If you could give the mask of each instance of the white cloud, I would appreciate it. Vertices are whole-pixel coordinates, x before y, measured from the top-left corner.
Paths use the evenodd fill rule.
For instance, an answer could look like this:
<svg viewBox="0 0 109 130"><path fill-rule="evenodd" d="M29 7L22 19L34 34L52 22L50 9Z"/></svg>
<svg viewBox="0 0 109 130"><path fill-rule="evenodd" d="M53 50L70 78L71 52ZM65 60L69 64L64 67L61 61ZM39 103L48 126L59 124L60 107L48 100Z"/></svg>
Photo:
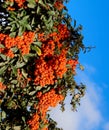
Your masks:
<svg viewBox="0 0 109 130"><path fill-rule="evenodd" d="M104 127L104 130L109 130L109 122L107 122Z"/></svg>
<svg viewBox="0 0 109 130"><path fill-rule="evenodd" d="M98 126L99 126L103 119L101 114L99 106L101 97L100 94L101 90L98 88L96 83L93 83L85 72L77 72L79 73L78 77L77 75L78 81L85 83L87 87L87 91L85 96L82 100L81 102L81 106L78 107L78 112L73 112L71 111L71 107L68 103L70 102L70 97L68 96L66 100L66 108L65 112L62 113L59 109L59 107L58 107L54 109L49 113L51 113L51 117L56 121L57 121L59 127L63 128L65 130L97 130ZM109 130L109 129L106 129L104 130ZM106 127L108 128L108 126Z"/></svg>

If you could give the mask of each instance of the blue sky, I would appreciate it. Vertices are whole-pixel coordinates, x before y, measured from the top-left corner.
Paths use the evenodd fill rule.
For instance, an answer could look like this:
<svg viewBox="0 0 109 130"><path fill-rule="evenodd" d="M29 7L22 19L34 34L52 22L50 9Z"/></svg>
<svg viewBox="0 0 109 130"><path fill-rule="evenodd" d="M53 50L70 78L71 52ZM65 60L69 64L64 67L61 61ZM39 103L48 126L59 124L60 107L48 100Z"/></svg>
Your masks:
<svg viewBox="0 0 109 130"><path fill-rule="evenodd" d="M78 25L80 24L83 26L84 44L87 46L96 46L96 48L91 50L91 52L85 54L81 53L80 56L80 60L81 64L86 68L83 72L77 70L77 76L75 77L78 82L82 82L86 84L87 87L86 96L82 99L80 108L79 106L78 108L78 112L71 112L69 103L67 102L70 101L69 96L67 97L66 102L66 110L63 114L59 109L60 108L53 109L52 113L51 111L51 116L57 121L59 126L64 128L62 129L67 130L109 130L109 78L108 73L109 73L108 69L109 65L109 45L108 41L109 33L108 34L109 28L109 0L70 0L70 1L67 6L69 10L69 15L76 20ZM60 116L55 116L58 114Z"/></svg>

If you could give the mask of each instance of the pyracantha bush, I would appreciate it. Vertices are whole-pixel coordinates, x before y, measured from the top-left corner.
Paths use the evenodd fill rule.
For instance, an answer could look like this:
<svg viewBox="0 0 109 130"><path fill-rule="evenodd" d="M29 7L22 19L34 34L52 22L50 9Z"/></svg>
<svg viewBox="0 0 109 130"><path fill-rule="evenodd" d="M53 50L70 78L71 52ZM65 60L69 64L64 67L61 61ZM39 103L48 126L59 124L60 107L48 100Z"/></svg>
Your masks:
<svg viewBox="0 0 109 130"><path fill-rule="evenodd" d="M81 33L81 26L77 27L74 20L74 25L71 25L71 19L68 13L65 5L64 4L68 1L63 0L57 1L59 0L0 0L0 124L1 130L62 130L56 127L56 122L51 119L49 114L47 113L50 107L54 107L58 104L62 104L61 105L62 112L64 109L64 100L68 92L69 92L72 97L71 101L72 109L76 111L77 104L80 104L80 99L84 94L85 86L82 84L78 85L73 77L76 75L76 67L79 66L79 54L81 50L85 51L86 49L83 43L83 37Z"/></svg>

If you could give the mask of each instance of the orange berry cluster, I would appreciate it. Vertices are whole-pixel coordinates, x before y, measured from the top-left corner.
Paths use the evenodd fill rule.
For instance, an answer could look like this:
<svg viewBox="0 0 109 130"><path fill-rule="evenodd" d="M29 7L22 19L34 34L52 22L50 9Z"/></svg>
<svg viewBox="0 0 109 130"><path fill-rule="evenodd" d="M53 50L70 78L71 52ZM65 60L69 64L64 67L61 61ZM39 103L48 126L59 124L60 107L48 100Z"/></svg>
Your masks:
<svg viewBox="0 0 109 130"><path fill-rule="evenodd" d="M44 53L44 58L43 56L43 52L42 55L37 61L36 59L35 73L34 71L35 80L34 80L36 85L40 85L43 86L47 85L54 84L57 78L62 78L64 73L67 71L66 63L67 63L66 55L66 51L64 50L62 50L60 54L50 55L50 54L49 50L48 52L49 48L46 53L46 57ZM53 53L52 51L51 53ZM45 49L46 51L46 48Z"/></svg>
<svg viewBox="0 0 109 130"><path fill-rule="evenodd" d="M37 108L37 113L34 114L32 118L32 119L29 120L28 123L31 129L32 130L38 130L39 126L40 119L42 121L43 121L44 124L48 124L46 123L48 122L46 118L46 114L48 110L50 107L54 107L65 98L61 95L57 94L56 93L55 89L51 89L50 91L44 94L43 95L40 91L38 94L39 95L36 95L39 100L39 102ZM48 130L47 128L43 128L42 130Z"/></svg>
<svg viewBox="0 0 109 130"><path fill-rule="evenodd" d="M33 32L23 32L25 33L21 36L18 36L14 38L13 38L8 35L0 33L0 38L1 44L5 46L4 48L0 48L0 53L2 53L12 58L14 57L14 55L11 49L13 47L17 46L19 50L20 48L22 55L28 54L30 50L30 44L34 41L35 33Z"/></svg>
<svg viewBox="0 0 109 130"><path fill-rule="evenodd" d="M12 2L16 2L17 4L20 8L23 7L24 4L26 0L8 0Z"/></svg>
<svg viewBox="0 0 109 130"><path fill-rule="evenodd" d="M38 108L41 114L41 118L44 119L45 119L46 113L48 111L49 107L57 107L55 106L65 98L61 95L57 94L56 95L56 90L55 89L51 89L50 91L46 93L41 95L39 99Z"/></svg>
<svg viewBox="0 0 109 130"><path fill-rule="evenodd" d="M56 1L54 5L55 8L59 10L61 10L65 7L64 6L61 1Z"/></svg>
<svg viewBox="0 0 109 130"><path fill-rule="evenodd" d="M66 25L62 24L59 24L57 28L59 33L58 35L59 39L59 40L63 40L67 39L70 35L70 33Z"/></svg>
<svg viewBox="0 0 109 130"><path fill-rule="evenodd" d="M40 60L36 60L35 72L34 73L35 77L35 81L34 79L36 85L40 85L43 86L51 84L54 84L53 78L54 80L55 76L54 78L52 67L42 58L38 59Z"/></svg>
<svg viewBox="0 0 109 130"><path fill-rule="evenodd" d="M4 83L0 82L0 91L7 89L6 88L6 86L2 84Z"/></svg>
<svg viewBox="0 0 109 130"><path fill-rule="evenodd" d="M76 60L71 59L67 61L67 64L71 66L70 67L72 68L72 71L75 71L76 65L77 67L78 61Z"/></svg>
<svg viewBox="0 0 109 130"><path fill-rule="evenodd" d="M57 27L58 32L54 32L48 35L49 36L44 35L44 33L38 35L38 39L43 43L42 46L41 51L42 53L38 60L36 60L35 73L34 71L35 80L34 80L36 85L44 86L47 85L54 84L56 82L57 78L62 78L65 73L66 73L67 69L67 59L66 55L68 50L66 47L63 47L62 41L66 41L64 40L69 37L70 34L69 31L65 25L61 24L60 23ZM56 48L58 48L59 54L56 54L55 52ZM73 67L75 66L74 64Z"/></svg>
<svg viewBox="0 0 109 130"><path fill-rule="evenodd" d="M50 33L49 35L44 35L44 33L39 33L38 36L39 41L44 42L48 39L53 39L53 41L59 43L67 39L70 35L70 33L66 25L62 24L58 24L60 25L53 27L58 30L57 31L57 32Z"/></svg>
<svg viewBox="0 0 109 130"><path fill-rule="evenodd" d="M38 130L39 129L40 121L39 123L40 115L39 117L38 113L35 113L32 118L32 119L29 120L28 123L31 129L32 130Z"/></svg>

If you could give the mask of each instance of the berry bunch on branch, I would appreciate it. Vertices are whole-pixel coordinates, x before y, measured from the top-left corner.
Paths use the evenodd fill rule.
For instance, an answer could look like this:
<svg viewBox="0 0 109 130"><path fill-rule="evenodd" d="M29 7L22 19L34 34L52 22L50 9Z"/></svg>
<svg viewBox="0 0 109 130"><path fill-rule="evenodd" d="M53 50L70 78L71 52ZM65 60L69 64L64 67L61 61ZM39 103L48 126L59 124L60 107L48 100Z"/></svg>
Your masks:
<svg viewBox="0 0 109 130"><path fill-rule="evenodd" d="M83 37L81 33L81 26L77 27L74 20L74 25L71 25L71 18L68 13L66 7L64 3L69 1L63 0L4 0L0 0L0 126L1 130L62 130L56 127L56 122L51 119L48 113L50 107L56 107L59 103L63 112L64 108L64 100L69 92L72 98L70 104L72 105L72 109L76 111L76 106L80 104L80 100L83 95L84 97L85 86L82 84L78 85L73 77L76 75L76 67L79 66L79 54L81 50L86 52L86 49L83 43Z"/></svg>

